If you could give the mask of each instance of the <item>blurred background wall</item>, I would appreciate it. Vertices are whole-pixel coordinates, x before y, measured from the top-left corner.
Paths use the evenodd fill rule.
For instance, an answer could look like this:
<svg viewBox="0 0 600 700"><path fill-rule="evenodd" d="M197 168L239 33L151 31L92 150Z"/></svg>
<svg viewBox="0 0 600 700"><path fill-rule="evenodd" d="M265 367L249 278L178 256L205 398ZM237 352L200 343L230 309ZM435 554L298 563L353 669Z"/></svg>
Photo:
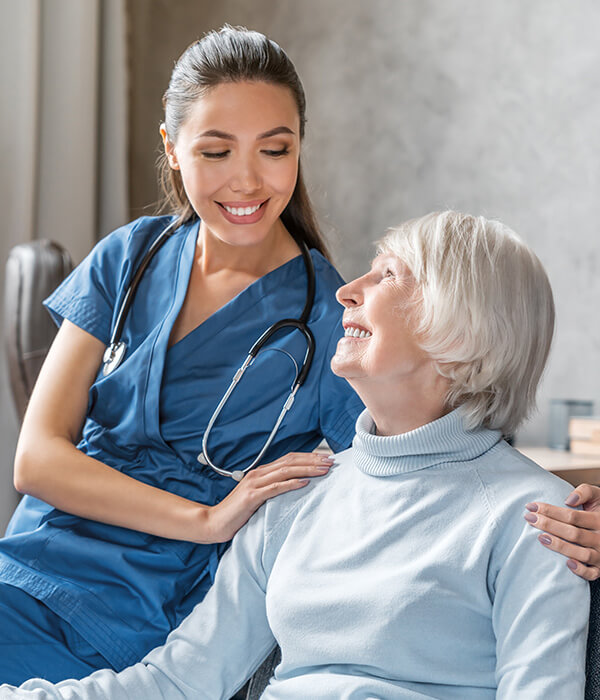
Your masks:
<svg viewBox="0 0 600 700"><path fill-rule="evenodd" d="M20 235L58 237L79 260L94 240L129 217L152 212L158 195L154 170L162 110L161 99L175 59L191 41L226 22L264 31L287 50L302 77L308 98L308 124L303 159L308 182L338 267L347 279L364 271L373 252L372 243L390 225L435 209L452 208L503 220L534 246L550 275L557 303L557 332L550 362L539 396L540 411L518 435L520 444L544 444L550 397L593 399L600 411L600 326L596 310L600 304L600 41L600 5L594 0L489 0L370 0L221 0L217 2L187 0L0 0L0 9L19 20L2 26L2 51L11 51L12 63L2 62L3 119L13 119L2 132L3 253ZM9 490L15 427L3 380L1 407L4 450L1 494ZM32 217L31 195L24 196L21 157L34 154L47 164L37 165L37 224L21 225ZM18 107L36 100L50 100L55 127L48 133L29 121L35 112ZM64 199L58 190L77 192L86 170L93 170L93 216L78 214L90 193ZM60 95L75 80L93 88L92 102L73 103ZM22 43L41 38L42 55L61 52L54 72ZM24 93L22 75L36 73L39 90ZM38 20L33 21L24 6L38 8ZM6 520L0 503L0 523Z"/></svg>

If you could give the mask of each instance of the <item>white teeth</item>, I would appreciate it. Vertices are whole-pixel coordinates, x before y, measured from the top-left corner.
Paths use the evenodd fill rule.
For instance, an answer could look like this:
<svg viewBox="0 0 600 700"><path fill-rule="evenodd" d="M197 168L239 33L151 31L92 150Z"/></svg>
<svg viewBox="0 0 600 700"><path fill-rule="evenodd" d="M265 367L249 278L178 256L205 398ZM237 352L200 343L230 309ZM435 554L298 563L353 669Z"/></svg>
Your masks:
<svg viewBox="0 0 600 700"><path fill-rule="evenodd" d="M363 329L364 330L354 327L347 327L345 330L345 337L366 338L371 337L372 333Z"/></svg>
<svg viewBox="0 0 600 700"><path fill-rule="evenodd" d="M259 209L261 205L260 204L255 206L241 207L232 207L225 205L223 205L226 210L230 213L236 216L246 216L250 215L254 213Z"/></svg>

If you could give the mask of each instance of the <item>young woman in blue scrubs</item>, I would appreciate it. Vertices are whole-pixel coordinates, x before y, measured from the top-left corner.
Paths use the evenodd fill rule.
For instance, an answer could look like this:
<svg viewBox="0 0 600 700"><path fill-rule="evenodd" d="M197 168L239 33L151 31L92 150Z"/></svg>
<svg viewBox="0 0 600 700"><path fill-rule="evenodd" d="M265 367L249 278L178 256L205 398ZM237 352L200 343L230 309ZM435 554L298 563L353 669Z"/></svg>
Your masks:
<svg viewBox="0 0 600 700"><path fill-rule="evenodd" d="M177 63L164 99L165 121L161 127L174 214L141 218L108 235L45 303L60 328L34 390L19 440L15 466L15 484L24 496L0 545L0 681L17 685L33 675L53 680L83 676L100 667L125 668L161 642L205 595L229 539L267 498L305 485L308 478L325 474L332 462L308 453L325 437L335 451L349 446L361 403L345 382L332 374L328 365L342 331L335 293L342 280L327 259L300 172L300 147L304 129L304 93L292 63L278 46L258 33L226 28L190 46ZM208 421L252 344L275 320L299 317L306 301L307 275L298 244L307 243L316 273L316 295L308 323L317 343L311 371L260 466L238 484L197 461ZM210 433L210 459L230 470L245 468L261 450L288 393L305 347L300 333L279 333L247 372ZM138 289L122 335L128 349L124 362L109 375L102 375L102 356L133 271L159 233L176 218L179 227L151 261Z"/></svg>

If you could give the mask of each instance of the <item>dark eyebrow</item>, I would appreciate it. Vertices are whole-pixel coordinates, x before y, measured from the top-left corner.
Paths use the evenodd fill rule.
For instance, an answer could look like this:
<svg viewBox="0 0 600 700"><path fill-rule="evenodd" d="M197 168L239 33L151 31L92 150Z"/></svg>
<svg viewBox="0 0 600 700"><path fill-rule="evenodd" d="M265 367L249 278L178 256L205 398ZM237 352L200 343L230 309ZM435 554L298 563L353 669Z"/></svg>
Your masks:
<svg viewBox="0 0 600 700"><path fill-rule="evenodd" d="M227 140L236 140L235 136L226 132L221 131L216 129L211 129L206 131L199 135L201 137L210 137L219 138Z"/></svg>
<svg viewBox="0 0 600 700"><path fill-rule="evenodd" d="M265 132L261 134L256 138L259 140L269 138L276 135L281 134L289 134L293 135L295 133L291 129L285 126L279 126Z"/></svg>
<svg viewBox="0 0 600 700"><path fill-rule="evenodd" d="M215 129L210 129L198 135L198 137L196 138L209 137L232 141L238 141L235 135ZM289 134L293 135L294 133L291 129L285 126L279 126L262 133L257 136L257 140L261 140L269 138L279 134Z"/></svg>

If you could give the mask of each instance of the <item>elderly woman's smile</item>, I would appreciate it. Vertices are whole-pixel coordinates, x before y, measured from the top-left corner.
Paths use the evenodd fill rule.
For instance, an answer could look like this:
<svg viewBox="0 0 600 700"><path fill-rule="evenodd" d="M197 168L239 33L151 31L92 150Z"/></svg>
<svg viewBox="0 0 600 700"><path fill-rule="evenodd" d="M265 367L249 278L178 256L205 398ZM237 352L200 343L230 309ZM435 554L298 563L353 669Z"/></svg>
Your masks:
<svg viewBox="0 0 600 700"><path fill-rule="evenodd" d="M373 333L357 325L344 323L343 325L345 333L344 332L344 337L349 338L362 339L371 337Z"/></svg>

